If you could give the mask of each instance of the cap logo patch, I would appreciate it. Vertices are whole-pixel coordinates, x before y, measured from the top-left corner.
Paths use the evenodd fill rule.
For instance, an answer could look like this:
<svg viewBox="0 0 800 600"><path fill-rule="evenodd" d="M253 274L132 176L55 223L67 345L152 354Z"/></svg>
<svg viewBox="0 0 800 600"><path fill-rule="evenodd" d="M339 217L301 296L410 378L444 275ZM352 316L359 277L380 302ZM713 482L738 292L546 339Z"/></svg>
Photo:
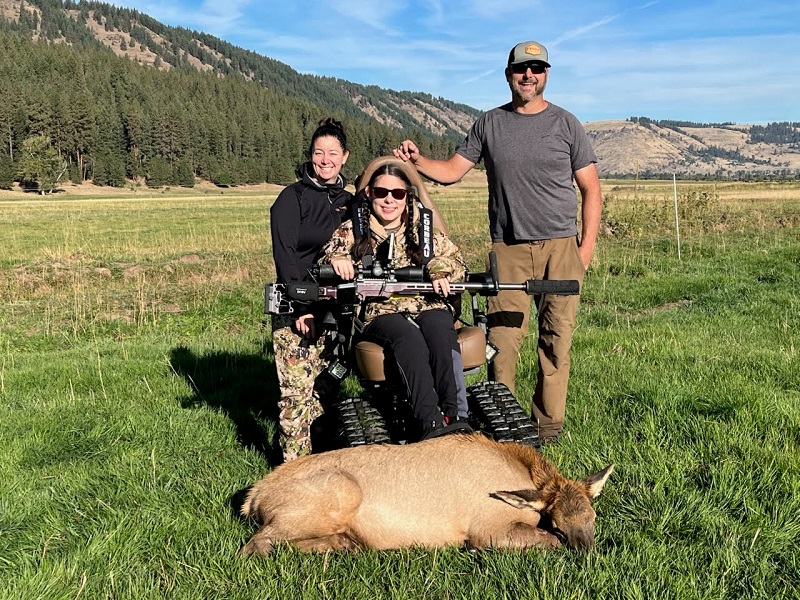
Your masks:
<svg viewBox="0 0 800 600"><path fill-rule="evenodd" d="M525 47L524 52L527 54L533 55L537 55L541 54L541 48L537 45L529 45Z"/></svg>

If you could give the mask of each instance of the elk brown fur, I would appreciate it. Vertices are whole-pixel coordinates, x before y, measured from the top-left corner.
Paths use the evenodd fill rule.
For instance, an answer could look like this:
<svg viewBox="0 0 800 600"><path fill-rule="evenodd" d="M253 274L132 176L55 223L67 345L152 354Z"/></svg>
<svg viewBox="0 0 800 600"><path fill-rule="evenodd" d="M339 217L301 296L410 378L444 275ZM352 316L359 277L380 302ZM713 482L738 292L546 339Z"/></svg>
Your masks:
<svg viewBox="0 0 800 600"><path fill-rule="evenodd" d="M242 549L242 554L269 554L276 543L287 542L304 551L351 550L361 548L388 549L418 546L432 548L465 544L477 548L556 548L563 544L576 548L594 545L595 512L590 503L601 491L613 468L613 464L584 480L567 479L536 450L521 444L496 442L478 433L450 435L410 445L370 445L305 456L282 465L250 488L241 510L243 516L256 518L262 525ZM540 518L547 528L540 527Z"/></svg>

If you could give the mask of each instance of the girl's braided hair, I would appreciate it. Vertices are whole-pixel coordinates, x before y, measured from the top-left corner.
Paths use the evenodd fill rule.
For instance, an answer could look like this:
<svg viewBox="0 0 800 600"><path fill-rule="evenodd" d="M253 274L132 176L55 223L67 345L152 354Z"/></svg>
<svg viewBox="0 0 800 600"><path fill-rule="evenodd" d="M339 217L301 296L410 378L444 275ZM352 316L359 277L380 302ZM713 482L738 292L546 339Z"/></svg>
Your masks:
<svg viewBox="0 0 800 600"><path fill-rule="evenodd" d="M400 178L405 184L407 192L406 199L406 208L402 217L402 222L405 227L404 231L406 254L412 264L419 265L422 261L422 250L418 233L412 222L414 212L413 205L418 199L413 186L405 172L399 167L390 163L378 167L371 176L367 186L357 194L356 201L358 206L357 215L357 222L353 222L353 228L359 232L352 250L353 259L357 261L361 260L373 243L370 231L371 201L366 192L367 187L372 188L379 177L386 175L394 176Z"/></svg>

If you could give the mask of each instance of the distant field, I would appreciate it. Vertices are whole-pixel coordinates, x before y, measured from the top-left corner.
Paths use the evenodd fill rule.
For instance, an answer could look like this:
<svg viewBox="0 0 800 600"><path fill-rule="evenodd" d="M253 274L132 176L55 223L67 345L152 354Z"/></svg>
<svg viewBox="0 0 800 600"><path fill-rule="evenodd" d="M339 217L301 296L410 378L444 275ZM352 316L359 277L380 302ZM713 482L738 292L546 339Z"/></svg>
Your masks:
<svg viewBox="0 0 800 600"><path fill-rule="evenodd" d="M565 438L544 451L568 476L581 477L613 461L617 467L597 504L599 541L593 553L523 553L410 550L307 557L285 547L268 559L242 560L235 553L255 528L233 514L240 492L270 469L278 453L274 438L276 397L269 329L262 315L263 284L274 277L268 231L269 207L279 189L103 190L69 190L50 199L0 191L0 576L0 598L731 598L795 598L800 582L800 184L678 183L681 255L678 259L672 182L605 181L606 219L598 251L585 283L576 335ZM488 247L485 180L475 173L456 186L430 188L472 269L482 269ZM520 359L518 395L527 410L536 370L532 330Z"/></svg>

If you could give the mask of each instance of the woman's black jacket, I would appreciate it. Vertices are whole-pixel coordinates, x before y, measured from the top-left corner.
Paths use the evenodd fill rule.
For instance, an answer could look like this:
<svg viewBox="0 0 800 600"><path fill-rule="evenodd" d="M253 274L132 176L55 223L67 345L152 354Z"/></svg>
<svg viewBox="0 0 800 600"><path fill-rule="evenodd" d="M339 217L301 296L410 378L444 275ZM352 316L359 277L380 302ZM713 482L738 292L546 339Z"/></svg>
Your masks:
<svg viewBox="0 0 800 600"><path fill-rule="evenodd" d="M324 244L330 239L331 235L349 216L353 198L352 194L344 189L346 182L341 174L335 184L323 185L312 178L314 172L311 162L298 166L297 173L299 181L287 187L279 194L270 211L272 247L278 283L303 280L307 275L307 270L317 259Z"/></svg>

